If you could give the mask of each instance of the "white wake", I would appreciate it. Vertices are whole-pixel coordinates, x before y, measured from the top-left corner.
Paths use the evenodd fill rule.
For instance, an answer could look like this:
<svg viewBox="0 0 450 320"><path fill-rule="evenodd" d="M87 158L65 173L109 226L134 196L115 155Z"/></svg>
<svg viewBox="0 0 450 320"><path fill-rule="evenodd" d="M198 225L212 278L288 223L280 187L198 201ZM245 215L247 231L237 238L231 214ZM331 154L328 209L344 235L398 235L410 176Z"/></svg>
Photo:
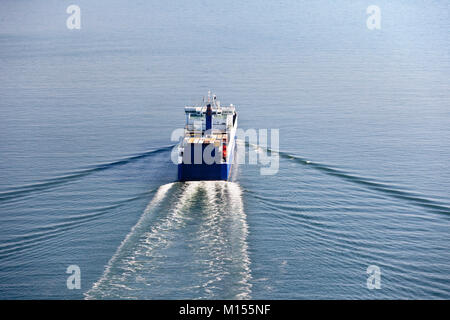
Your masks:
<svg viewBox="0 0 450 320"><path fill-rule="evenodd" d="M102 276L85 295L85 299L160 298L225 298L248 299L251 293L251 275L247 241L248 230L240 186L236 183L220 181L200 181L198 182L174 183L161 186L137 223L123 241L107 265Z"/></svg>

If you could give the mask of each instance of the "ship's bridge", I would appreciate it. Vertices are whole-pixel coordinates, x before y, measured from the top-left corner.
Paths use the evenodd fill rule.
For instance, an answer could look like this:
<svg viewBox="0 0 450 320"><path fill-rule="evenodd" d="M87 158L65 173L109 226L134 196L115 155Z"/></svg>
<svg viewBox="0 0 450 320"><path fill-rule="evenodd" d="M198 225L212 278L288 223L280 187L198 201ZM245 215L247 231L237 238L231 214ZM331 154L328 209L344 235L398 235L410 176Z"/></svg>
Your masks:
<svg viewBox="0 0 450 320"><path fill-rule="evenodd" d="M215 104L211 103L212 119L212 127L211 129L212 133L225 133L230 130L233 125L235 114L235 108L233 105L225 106L220 106L220 102L217 101ZM206 130L207 106L185 106L186 122L186 135L190 134L195 135L201 134L203 135Z"/></svg>

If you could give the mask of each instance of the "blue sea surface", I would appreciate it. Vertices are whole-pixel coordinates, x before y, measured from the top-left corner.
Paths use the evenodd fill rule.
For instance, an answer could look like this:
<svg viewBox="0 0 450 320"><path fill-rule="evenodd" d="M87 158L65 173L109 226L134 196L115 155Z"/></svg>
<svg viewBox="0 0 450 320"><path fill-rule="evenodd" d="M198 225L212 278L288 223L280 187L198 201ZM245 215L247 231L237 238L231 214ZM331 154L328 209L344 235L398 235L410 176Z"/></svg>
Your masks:
<svg viewBox="0 0 450 320"><path fill-rule="evenodd" d="M25 1L5 0L0 3L0 299L434 299L450 299L450 9L448 1L248 1L86 1ZM261 175L261 165L235 164L231 182L176 182L176 166L170 161L173 129L184 127L184 105L197 103L211 89L223 103L236 104L241 129L279 129L280 144L273 150L248 145L237 157L250 157L251 153L270 152L279 158L279 171L273 175ZM81 30L68 30L66 8L73 3L81 8ZM368 30L366 7L374 4L381 9L381 29ZM381 289L368 290L366 269L373 264L381 269ZM68 289L66 269L73 264L81 269L81 289Z"/></svg>

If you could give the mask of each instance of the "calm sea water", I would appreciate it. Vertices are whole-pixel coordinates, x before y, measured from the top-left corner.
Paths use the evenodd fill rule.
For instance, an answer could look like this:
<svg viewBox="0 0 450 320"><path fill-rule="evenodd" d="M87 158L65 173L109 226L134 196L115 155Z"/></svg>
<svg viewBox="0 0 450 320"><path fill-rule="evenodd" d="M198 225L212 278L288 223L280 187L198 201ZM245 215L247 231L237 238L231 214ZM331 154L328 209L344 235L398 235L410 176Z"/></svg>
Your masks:
<svg viewBox="0 0 450 320"><path fill-rule="evenodd" d="M0 9L0 299L196 298L321 299L450 298L450 19L448 1L265 1L235 1L215 4L208 1L133 1L75 1L81 8L81 30L66 29L67 7L73 2L61 1L3 1ZM235 166L232 182L175 183L176 167L170 162L171 131L184 125L183 105L198 102L210 88L224 101L238 106L241 128L275 128L280 130L280 169L276 175L262 176L257 165ZM368 30L366 8L373 3L381 7L381 30ZM367 290L367 266L376 264L381 270L381 290ZM81 290L68 290L66 268L74 264L81 268ZM262 152L249 146L247 153Z"/></svg>

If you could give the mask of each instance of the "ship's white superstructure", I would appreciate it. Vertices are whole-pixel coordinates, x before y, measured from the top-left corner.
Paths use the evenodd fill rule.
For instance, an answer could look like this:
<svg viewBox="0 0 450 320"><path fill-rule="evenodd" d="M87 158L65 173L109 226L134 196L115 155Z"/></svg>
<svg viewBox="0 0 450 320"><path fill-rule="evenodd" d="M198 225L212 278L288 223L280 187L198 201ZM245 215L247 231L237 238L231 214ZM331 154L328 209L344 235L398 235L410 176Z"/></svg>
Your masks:
<svg viewBox="0 0 450 320"><path fill-rule="evenodd" d="M208 93L208 97L203 102L202 106L185 106L186 122L184 136L180 144L178 163L178 176L179 180L227 180L233 159L232 160L235 146L235 138L237 126L237 117L236 108L232 104L228 105L222 105L217 99L215 95ZM214 156L214 162L212 162L205 154ZM201 159L198 157L201 153Z"/></svg>

